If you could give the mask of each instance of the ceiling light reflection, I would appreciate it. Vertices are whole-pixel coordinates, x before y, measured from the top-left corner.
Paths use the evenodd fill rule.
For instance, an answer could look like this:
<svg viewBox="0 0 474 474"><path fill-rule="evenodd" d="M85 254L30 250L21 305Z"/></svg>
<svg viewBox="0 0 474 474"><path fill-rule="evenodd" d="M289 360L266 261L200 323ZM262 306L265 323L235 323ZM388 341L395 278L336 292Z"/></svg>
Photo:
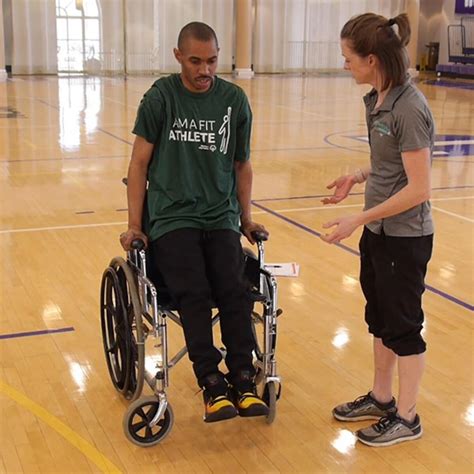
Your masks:
<svg viewBox="0 0 474 474"><path fill-rule="evenodd" d="M354 447L357 439L351 431L347 430L340 430L337 437L330 444L339 452L343 454L349 453Z"/></svg>
<svg viewBox="0 0 474 474"><path fill-rule="evenodd" d="M56 326L55 322L63 319L62 316L62 311L60 307L56 304L52 302L48 302L43 308L42 313L42 318L45 324L48 328Z"/></svg>
<svg viewBox="0 0 474 474"><path fill-rule="evenodd" d="M338 328L335 335L332 340L332 345L337 348L339 349L343 347L348 343L350 339L348 329L343 327L342 328Z"/></svg>
<svg viewBox="0 0 474 474"><path fill-rule="evenodd" d="M447 263L446 265L442 266L439 270L439 274L442 279L447 280L451 280L455 277L456 273L456 267L451 263Z"/></svg>
<svg viewBox="0 0 474 474"><path fill-rule="evenodd" d="M463 419L465 423L469 426L474 426L474 402L471 402L471 403L466 410L463 415Z"/></svg>
<svg viewBox="0 0 474 474"><path fill-rule="evenodd" d="M290 285L290 291L292 296L297 297L305 296L306 295L306 291L304 286L301 282L297 281L292 281Z"/></svg>
<svg viewBox="0 0 474 474"><path fill-rule="evenodd" d="M342 286L345 291L351 293L359 289L359 282L358 278L354 277L355 276L347 275L346 274L342 276Z"/></svg>
<svg viewBox="0 0 474 474"><path fill-rule="evenodd" d="M91 368L89 364L85 365L79 363L71 360L68 360L69 369L71 376L78 387L80 393L86 392L86 383L89 375L91 371Z"/></svg>

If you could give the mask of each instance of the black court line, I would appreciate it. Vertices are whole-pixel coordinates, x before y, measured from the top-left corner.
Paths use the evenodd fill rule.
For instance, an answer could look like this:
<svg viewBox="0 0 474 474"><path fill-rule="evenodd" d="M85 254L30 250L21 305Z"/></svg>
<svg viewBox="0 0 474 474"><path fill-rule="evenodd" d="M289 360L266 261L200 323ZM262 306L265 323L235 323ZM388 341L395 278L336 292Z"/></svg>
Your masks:
<svg viewBox="0 0 474 474"><path fill-rule="evenodd" d="M69 332L74 331L74 327L67 327L63 328L53 329L33 331L13 333L0 335L0 339L8 339L26 337L43 335L50 334Z"/></svg>
<svg viewBox="0 0 474 474"><path fill-rule="evenodd" d="M252 200L252 204L258 208L276 217L301 229L317 237L321 237L321 233L318 232L300 223L281 214L253 201ZM426 289L470 311L474 311L474 306L451 295L430 285L426 285ZM333 244L334 245L356 256L360 256L359 252L346 245L338 243Z"/></svg>
<svg viewBox="0 0 474 474"><path fill-rule="evenodd" d="M59 111L61 107L53 105L42 99L36 98L35 100L43 104L55 109Z"/></svg>
<svg viewBox="0 0 474 474"><path fill-rule="evenodd" d="M100 127L97 127L96 129L116 139L129 145L133 145L133 143L119 137L105 130ZM61 110L59 106L53 105L42 99L34 99L41 103L57 110Z"/></svg>
<svg viewBox="0 0 474 474"><path fill-rule="evenodd" d="M133 143L124 139L121 138L99 127L97 127L97 130L101 131L101 132L114 138L118 140L131 146L133 146Z"/></svg>

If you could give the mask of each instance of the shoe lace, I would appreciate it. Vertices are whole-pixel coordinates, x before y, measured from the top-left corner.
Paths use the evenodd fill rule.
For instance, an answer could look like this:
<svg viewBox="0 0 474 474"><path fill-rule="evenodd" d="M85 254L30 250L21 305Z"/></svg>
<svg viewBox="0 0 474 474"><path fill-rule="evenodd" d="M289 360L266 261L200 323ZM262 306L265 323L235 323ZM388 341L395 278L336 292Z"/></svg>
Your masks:
<svg viewBox="0 0 474 474"><path fill-rule="evenodd" d="M368 394L364 395L363 395L359 397L353 401L348 403L348 404L351 409L360 407L361 406L371 399L370 395L370 391Z"/></svg>
<svg viewBox="0 0 474 474"><path fill-rule="evenodd" d="M227 399L227 396L225 395L219 395L215 397L212 397L208 402L208 406L212 407L215 404L220 401Z"/></svg>
<svg viewBox="0 0 474 474"><path fill-rule="evenodd" d="M255 392L251 391L248 391L241 393L240 391L239 396L239 401L241 402L248 398L259 398L257 394Z"/></svg>
<svg viewBox="0 0 474 474"><path fill-rule="evenodd" d="M378 422L372 425L373 429L377 432L380 433L386 430L392 426L393 424L397 423L398 419L397 415L394 413L390 413L386 416L384 416L380 418Z"/></svg>

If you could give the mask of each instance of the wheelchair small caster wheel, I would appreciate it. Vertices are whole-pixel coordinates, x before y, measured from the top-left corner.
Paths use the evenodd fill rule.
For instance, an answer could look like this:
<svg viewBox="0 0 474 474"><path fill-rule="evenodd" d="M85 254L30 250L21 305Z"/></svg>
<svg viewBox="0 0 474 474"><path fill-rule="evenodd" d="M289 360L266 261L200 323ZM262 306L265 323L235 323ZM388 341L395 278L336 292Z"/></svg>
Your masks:
<svg viewBox="0 0 474 474"><path fill-rule="evenodd" d="M275 420L276 414L277 391L275 382L269 382L265 385L262 398L265 402L269 408L269 412L266 418L266 423L271 424Z"/></svg>
<svg viewBox="0 0 474 474"><path fill-rule="evenodd" d="M155 445L162 441L170 432L174 421L174 415L171 406L168 404L163 416L152 426L149 425L157 413L161 402L155 396L148 396L134 401L129 407L124 416L123 421L123 429L126 436L130 441L139 446L144 447L150 447Z"/></svg>

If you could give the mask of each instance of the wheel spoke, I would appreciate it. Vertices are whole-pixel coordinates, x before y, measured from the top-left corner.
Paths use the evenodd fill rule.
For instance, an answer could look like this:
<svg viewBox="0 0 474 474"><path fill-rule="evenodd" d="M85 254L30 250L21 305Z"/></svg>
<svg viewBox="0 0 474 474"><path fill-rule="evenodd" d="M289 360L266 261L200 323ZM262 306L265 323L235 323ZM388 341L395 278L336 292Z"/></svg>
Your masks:
<svg viewBox="0 0 474 474"><path fill-rule="evenodd" d="M137 433L145 427L149 425L148 424L146 421L141 421L137 423L131 425L131 429L132 429L134 433Z"/></svg>
<svg viewBox="0 0 474 474"><path fill-rule="evenodd" d="M108 353L113 353L115 356L117 353L118 343L116 342L114 342L107 350Z"/></svg>
<svg viewBox="0 0 474 474"><path fill-rule="evenodd" d="M147 413L147 419L149 423L152 421L158 410L158 405L156 404L148 406L150 407Z"/></svg>

